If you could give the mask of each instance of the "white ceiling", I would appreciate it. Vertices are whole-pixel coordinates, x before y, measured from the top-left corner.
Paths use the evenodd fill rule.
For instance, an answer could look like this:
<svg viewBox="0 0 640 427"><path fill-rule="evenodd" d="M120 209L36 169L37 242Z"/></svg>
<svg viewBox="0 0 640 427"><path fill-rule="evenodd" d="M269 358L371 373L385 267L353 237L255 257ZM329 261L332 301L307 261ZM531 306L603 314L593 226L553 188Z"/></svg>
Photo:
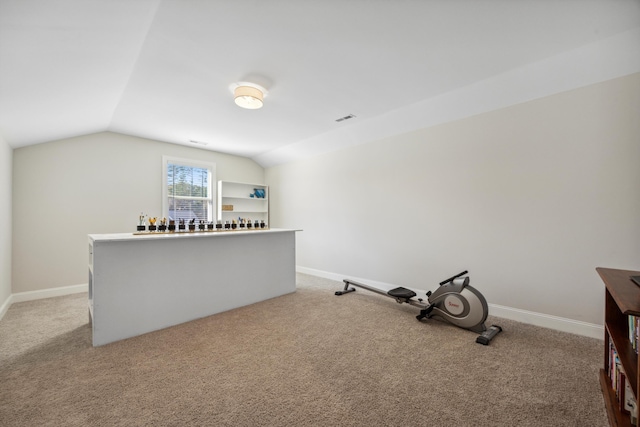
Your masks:
<svg viewBox="0 0 640 427"><path fill-rule="evenodd" d="M0 0L0 134L13 148L96 132L111 131L250 157L267 167L298 157L363 142L493 108L631 72L640 71L640 0L159 0ZM234 104L229 84L247 80L269 89L262 110L243 110ZM352 113L356 118L338 123L334 120ZM192 139L209 145L193 145Z"/></svg>

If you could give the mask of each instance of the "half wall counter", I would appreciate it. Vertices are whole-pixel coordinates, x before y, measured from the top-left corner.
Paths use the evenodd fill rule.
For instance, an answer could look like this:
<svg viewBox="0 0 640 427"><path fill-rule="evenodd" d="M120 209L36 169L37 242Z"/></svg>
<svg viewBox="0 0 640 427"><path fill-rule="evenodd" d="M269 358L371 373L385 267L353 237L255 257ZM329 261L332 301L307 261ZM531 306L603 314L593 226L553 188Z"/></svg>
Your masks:
<svg viewBox="0 0 640 427"><path fill-rule="evenodd" d="M92 324L93 345L98 346L150 332L279 296L295 292L295 232L300 230L269 229L265 230L135 235L131 233L89 235L89 313Z"/></svg>

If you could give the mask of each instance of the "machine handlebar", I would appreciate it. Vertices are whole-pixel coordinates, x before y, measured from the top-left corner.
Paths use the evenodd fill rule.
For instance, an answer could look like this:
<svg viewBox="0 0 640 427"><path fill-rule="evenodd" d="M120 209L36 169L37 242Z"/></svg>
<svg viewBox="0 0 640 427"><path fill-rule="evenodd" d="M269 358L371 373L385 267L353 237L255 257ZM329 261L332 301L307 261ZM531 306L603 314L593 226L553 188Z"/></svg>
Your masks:
<svg viewBox="0 0 640 427"><path fill-rule="evenodd" d="M441 286L447 283L451 282L455 279L464 275L468 273L468 271L466 270L454 276L439 283L440 287Z"/></svg>

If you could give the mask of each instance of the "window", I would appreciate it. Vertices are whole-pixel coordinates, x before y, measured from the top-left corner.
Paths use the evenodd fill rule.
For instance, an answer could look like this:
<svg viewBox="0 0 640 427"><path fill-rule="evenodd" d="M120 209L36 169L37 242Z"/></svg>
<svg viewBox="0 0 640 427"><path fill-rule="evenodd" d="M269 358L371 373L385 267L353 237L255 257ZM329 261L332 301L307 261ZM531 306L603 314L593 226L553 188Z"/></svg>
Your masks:
<svg viewBox="0 0 640 427"><path fill-rule="evenodd" d="M190 219L210 221L214 220L215 204L215 164L163 156L163 215L170 220Z"/></svg>

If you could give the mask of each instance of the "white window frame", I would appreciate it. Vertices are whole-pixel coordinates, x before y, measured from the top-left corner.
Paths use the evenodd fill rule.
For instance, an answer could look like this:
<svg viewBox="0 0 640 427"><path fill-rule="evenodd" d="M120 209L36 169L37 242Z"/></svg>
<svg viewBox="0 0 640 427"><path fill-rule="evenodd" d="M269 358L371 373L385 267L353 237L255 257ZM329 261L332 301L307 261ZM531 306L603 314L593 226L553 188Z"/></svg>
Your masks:
<svg viewBox="0 0 640 427"><path fill-rule="evenodd" d="M201 168L209 170L207 179L209 188L207 192L209 197L203 199L208 201L208 221L214 221L216 216L217 201L216 168L216 164L211 162L205 162L191 159L181 158L163 155L162 158L162 207L163 217L169 219L168 188L168 164L178 164L184 166Z"/></svg>

